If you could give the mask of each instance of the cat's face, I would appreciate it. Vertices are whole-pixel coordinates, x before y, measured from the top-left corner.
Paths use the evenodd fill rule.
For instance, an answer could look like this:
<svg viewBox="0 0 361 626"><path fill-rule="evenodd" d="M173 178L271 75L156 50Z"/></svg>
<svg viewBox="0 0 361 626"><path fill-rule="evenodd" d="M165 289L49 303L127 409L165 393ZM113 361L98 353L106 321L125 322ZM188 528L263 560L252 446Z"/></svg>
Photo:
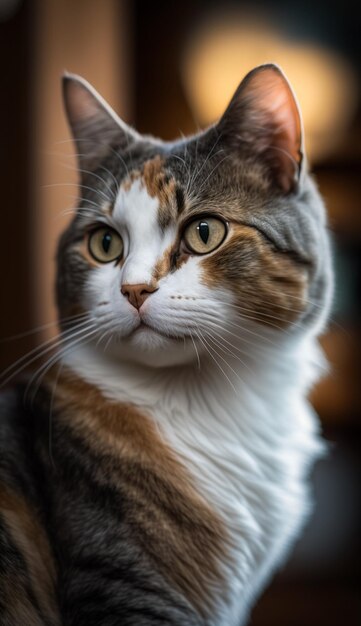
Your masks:
<svg viewBox="0 0 361 626"><path fill-rule="evenodd" d="M253 344L268 341L270 333L281 339L288 333L304 332L321 316L328 296L328 255L322 204L311 182L302 170L302 141L299 115L290 87L276 67L262 67L242 83L220 123L197 137L169 144L142 137L123 125L89 87L75 78L66 78L66 105L78 148L82 185L79 211L63 236L59 247L58 300L61 318L86 311L96 332L98 348L118 357L154 365L174 365L196 359L198 354L205 353L212 359L230 350L247 352ZM278 108L272 105L278 97Z"/></svg>

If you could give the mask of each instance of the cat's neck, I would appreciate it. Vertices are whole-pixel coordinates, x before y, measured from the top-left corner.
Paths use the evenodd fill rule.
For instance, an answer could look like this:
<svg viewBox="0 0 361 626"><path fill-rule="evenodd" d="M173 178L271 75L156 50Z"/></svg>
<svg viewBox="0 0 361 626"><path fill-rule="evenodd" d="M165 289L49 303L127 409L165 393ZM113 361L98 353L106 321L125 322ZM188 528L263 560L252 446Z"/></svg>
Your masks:
<svg viewBox="0 0 361 626"><path fill-rule="evenodd" d="M202 355L200 359L182 366L167 368L154 368L111 358L91 344L80 345L63 357L64 364L80 377L100 389L105 396L113 401L126 402L145 407L157 407L161 403L179 409L179 403L185 404L187 398L193 403L214 406L214 401L230 408L244 403L247 397L257 398L266 403L277 396L280 402L290 394L303 396L317 374L321 360L317 342L312 338L303 339L276 347L243 356L220 353L216 356Z"/></svg>

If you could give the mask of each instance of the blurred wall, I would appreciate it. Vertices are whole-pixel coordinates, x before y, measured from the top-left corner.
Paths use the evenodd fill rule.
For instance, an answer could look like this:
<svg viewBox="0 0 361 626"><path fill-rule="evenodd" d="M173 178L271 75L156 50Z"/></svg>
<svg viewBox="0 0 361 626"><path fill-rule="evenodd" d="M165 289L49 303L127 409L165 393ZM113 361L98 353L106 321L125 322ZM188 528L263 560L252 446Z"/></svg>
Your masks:
<svg viewBox="0 0 361 626"><path fill-rule="evenodd" d="M34 50L33 77L33 123L31 132L33 205L36 209L33 214L32 229L32 272L33 314L35 326L55 319L56 314L53 301L54 263L53 259L59 234L69 220L69 209L76 206L77 192L76 160L72 157L74 152L62 105L60 78L64 70L82 75L93 85L120 115L128 117L131 101L129 47L130 43L128 3L117 0L38 0L32 5L35 16L32 35Z"/></svg>
<svg viewBox="0 0 361 626"><path fill-rule="evenodd" d="M1 210L2 239L0 247L1 285L0 303L1 307L0 324L0 365L1 369L26 352L32 344L25 338L20 342L4 342L4 339L31 327L32 323L32 304L29 261L31 257L31 242L28 236L31 222L30 177L29 165L30 157L30 123L31 115L29 108L31 93L31 85L30 70L32 62L32 39L31 34L33 18L29 3L24 3L15 7L0 5L0 72L1 78L0 101L0 148Z"/></svg>
<svg viewBox="0 0 361 626"><path fill-rule="evenodd" d="M76 161L73 155L73 148L62 105L61 76L64 70L83 75L104 96L120 115L129 118L132 107L132 34L130 4L125 0L0 0L0 67L2 79L0 94L0 168L3 214L3 241L0 247L0 265L2 269L0 332L0 369L4 369L56 331L55 318L53 287L55 266L54 259L58 236L70 218L69 210L76 205L77 191ZM44 329L33 334L27 331L44 325Z"/></svg>

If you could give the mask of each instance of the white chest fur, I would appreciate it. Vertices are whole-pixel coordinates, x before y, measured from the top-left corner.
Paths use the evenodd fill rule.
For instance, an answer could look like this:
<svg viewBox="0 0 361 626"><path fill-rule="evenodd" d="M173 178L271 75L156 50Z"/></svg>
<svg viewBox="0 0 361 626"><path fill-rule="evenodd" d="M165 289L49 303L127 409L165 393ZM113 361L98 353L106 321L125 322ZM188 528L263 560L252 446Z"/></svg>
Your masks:
<svg viewBox="0 0 361 626"><path fill-rule="evenodd" d="M66 357L65 362L84 379L96 385L112 400L135 404L154 418L164 436L190 469L201 493L222 518L227 528L230 540L230 556L221 565L229 582L230 592L226 604L221 605L208 626L238 626L246 619L251 604L295 538L310 508L305 479L310 465L323 449L317 434L317 422L304 397L312 376L308 367L300 369L300 357L308 365L315 347L311 343L284 355L279 367L269 368L266 361L255 370L247 369L228 382L211 363L198 373L190 367L166 372L151 370L128 364L112 363L89 348L81 347Z"/></svg>

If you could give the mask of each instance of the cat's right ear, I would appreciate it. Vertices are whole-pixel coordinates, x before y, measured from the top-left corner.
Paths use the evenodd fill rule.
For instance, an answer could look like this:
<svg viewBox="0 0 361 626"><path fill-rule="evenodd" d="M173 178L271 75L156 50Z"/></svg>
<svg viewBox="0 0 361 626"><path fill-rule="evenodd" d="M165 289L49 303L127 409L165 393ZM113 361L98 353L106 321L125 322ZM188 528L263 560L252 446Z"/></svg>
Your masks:
<svg viewBox="0 0 361 626"><path fill-rule="evenodd" d="M224 143L236 157L240 154L247 154L263 163L267 168L270 181L283 193L289 193L297 189L305 170L304 141L301 114L293 91L285 75L277 65L270 63L254 68L241 82L217 127L224 139Z"/></svg>
<svg viewBox="0 0 361 626"><path fill-rule="evenodd" d="M133 143L141 139L137 132L123 122L106 102L88 82L79 76L73 74L65 73L63 77L63 94L65 109L76 147L79 169L85 171L93 171L103 158L113 150L123 150Z"/></svg>

